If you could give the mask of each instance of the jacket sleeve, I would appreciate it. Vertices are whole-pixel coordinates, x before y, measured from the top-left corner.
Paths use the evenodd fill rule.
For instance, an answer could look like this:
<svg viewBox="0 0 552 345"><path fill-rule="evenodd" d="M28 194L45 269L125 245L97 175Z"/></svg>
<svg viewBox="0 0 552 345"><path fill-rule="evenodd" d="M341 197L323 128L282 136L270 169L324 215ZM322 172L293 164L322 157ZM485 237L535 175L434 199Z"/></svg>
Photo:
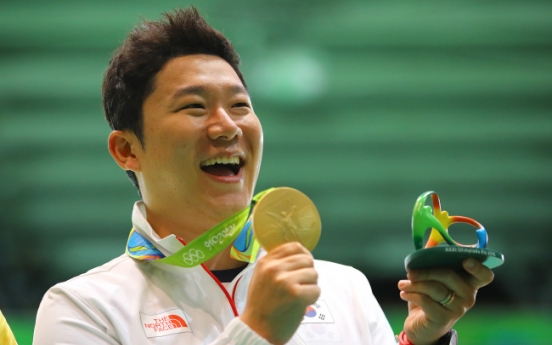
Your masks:
<svg viewBox="0 0 552 345"><path fill-rule="evenodd" d="M244 323L238 318L235 318L229 323L225 329L215 341L211 345L271 345L271 344L252 330Z"/></svg>
<svg viewBox="0 0 552 345"><path fill-rule="evenodd" d="M67 345L71 344L88 345L117 345L121 344L115 330L110 321L104 316L109 314L109 310L99 312L91 307L75 293L68 289L61 286L54 286L45 295L38 310L33 339L33 345ZM271 345L267 341L252 330L237 317L231 321L220 335L212 343L204 345ZM147 343L146 337L143 343Z"/></svg>

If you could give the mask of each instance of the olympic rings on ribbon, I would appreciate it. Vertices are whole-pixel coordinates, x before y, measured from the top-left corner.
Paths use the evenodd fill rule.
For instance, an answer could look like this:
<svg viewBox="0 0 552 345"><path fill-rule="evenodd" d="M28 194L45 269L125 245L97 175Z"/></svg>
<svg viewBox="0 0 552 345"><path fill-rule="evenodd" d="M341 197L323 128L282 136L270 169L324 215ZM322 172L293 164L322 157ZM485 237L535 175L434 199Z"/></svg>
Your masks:
<svg viewBox="0 0 552 345"><path fill-rule="evenodd" d="M412 223L413 239L416 250L424 249L423 238L427 229L432 228L431 232L425 248L433 247L445 243L449 245L464 247L481 248L486 248L488 240L487 231L482 225L473 219L461 216L449 216L448 212L441 210L441 204L438 196L434 191L429 191L422 194L417 200L414 207L412 219ZM476 233L478 241L474 244L468 245L464 245L454 241L448 232L449 226L455 223L466 223L477 227ZM431 196L433 207L425 205L426 199Z"/></svg>
<svg viewBox="0 0 552 345"><path fill-rule="evenodd" d="M203 252L201 250L197 250L192 248L188 252L184 252L182 255L182 259L186 264L191 265L192 265L205 257Z"/></svg>

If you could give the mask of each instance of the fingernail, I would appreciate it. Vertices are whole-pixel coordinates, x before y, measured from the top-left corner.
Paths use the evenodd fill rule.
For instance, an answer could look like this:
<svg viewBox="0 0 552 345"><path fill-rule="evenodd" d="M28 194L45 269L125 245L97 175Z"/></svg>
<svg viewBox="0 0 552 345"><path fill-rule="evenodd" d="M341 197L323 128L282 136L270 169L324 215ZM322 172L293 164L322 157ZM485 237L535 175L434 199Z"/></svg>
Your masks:
<svg viewBox="0 0 552 345"><path fill-rule="evenodd" d="M398 284L399 289L402 289L406 287L407 283L405 280L400 280Z"/></svg>
<svg viewBox="0 0 552 345"><path fill-rule="evenodd" d="M475 260L470 258L466 260L465 267L471 269L475 267Z"/></svg>

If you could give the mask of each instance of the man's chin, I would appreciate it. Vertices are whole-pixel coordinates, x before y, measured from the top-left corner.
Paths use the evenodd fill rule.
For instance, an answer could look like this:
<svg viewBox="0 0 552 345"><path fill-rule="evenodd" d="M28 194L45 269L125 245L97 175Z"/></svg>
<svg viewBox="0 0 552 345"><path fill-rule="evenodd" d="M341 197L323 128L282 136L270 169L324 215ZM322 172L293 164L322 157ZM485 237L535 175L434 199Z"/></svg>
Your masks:
<svg viewBox="0 0 552 345"><path fill-rule="evenodd" d="M243 188L235 191L226 191L217 193L213 195L209 203L215 212L225 216L223 220L242 210L246 207L250 205L251 200L252 196L250 192L246 192Z"/></svg>

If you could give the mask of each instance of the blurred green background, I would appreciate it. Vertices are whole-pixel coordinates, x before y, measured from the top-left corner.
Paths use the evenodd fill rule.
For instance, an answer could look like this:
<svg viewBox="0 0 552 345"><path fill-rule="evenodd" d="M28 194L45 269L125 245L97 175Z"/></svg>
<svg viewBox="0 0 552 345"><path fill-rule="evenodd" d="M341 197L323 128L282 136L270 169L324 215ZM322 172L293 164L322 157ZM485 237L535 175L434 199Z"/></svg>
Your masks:
<svg viewBox="0 0 552 345"><path fill-rule="evenodd" d="M314 256L358 267L367 275L396 332L400 332L407 308L398 297L396 282L404 276L403 258L414 249L409 229L413 203L424 190L438 191L445 211L478 219L489 230L489 247L505 253L506 263L496 270L495 282L479 292L477 306L457 324L462 344L549 344L552 337L552 130L552 1L383 1L239 1L205 0L194 3L212 25L229 37L242 57L242 68L265 133L265 152L258 190L274 186L292 186L308 194L319 208L323 223L323 236ZM47 288L122 254L130 226L130 215L137 193L106 151L109 128L103 119L100 92L102 76L112 53L140 18L159 19L161 13L190 3L177 1L4 1L0 2L0 242L2 246L0 305L21 344L30 344L36 309ZM461 242L475 242L474 232L450 229Z"/></svg>

